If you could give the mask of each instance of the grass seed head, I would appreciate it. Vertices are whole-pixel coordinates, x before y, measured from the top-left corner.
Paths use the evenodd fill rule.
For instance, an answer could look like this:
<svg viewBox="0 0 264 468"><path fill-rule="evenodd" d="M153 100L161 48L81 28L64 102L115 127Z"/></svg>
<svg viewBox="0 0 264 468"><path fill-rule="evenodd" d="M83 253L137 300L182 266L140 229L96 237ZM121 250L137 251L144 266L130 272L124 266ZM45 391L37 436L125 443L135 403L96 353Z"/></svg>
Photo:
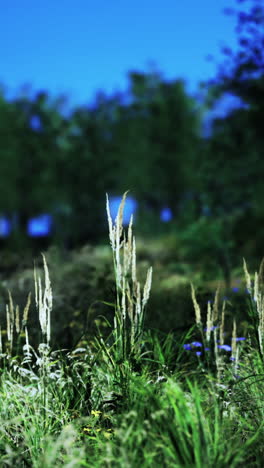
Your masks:
<svg viewBox="0 0 264 468"><path fill-rule="evenodd" d="M224 327L225 311L226 301L223 301L221 316L221 320L220 329L219 335L220 345L223 345L224 343Z"/></svg>
<svg viewBox="0 0 264 468"><path fill-rule="evenodd" d="M19 307L20 306L16 305L15 312L15 320L16 332L19 333L20 331L20 327L19 312Z"/></svg>
<svg viewBox="0 0 264 468"><path fill-rule="evenodd" d="M196 322L199 326L201 323L201 314L200 307L196 299L195 292L195 290L193 285L191 282L191 295L194 307L195 313Z"/></svg>
<svg viewBox="0 0 264 468"><path fill-rule="evenodd" d="M31 291L28 295L27 302L23 312L23 325L26 325L28 319L28 315L29 309L31 302Z"/></svg>
<svg viewBox="0 0 264 468"><path fill-rule="evenodd" d="M48 269L46 261L44 254L42 254L43 259L44 271L44 292L42 295L42 289L41 278L37 276L36 271L34 268L35 288L35 294L36 306L39 311L39 319L41 327L42 332L47 338L47 343L51 342L50 341L51 331L50 317L50 313L52 309L52 292Z"/></svg>
<svg viewBox="0 0 264 468"><path fill-rule="evenodd" d="M232 357L235 358L236 356L236 352L237 344L236 340L237 336L237 330L236 321L234 318L233 323L232 340Z"/></svg>
<svg viewBox="0 0 264 468"><path fill-rule="evenodd" d="M211 306L211 302L209 301L208 300L207 307L207 313L206 330L206 341L209 342L210 340L210 336L213 325L212 316Z"/></svg>
<svg viewBox="0 0 264 468"><path fill-rule="evenodd" d="M148 270L145 284L143 292L142 308L143 310L149 298L151 286L152 280L152 268L151 266Z"/></svg>
<svg viewBox="0 0 264 468"><path fill-rule="evenodd" d="M220 289L220 285L219 283L215 294L215 296L214 301L212 314L213 318L213 322L215 323L217 321L219 312L218 307L219 297Z"/></svg>
<svg viewBox="0 0 264 468"><path fill-rule="evenodd" d="M243 259L243 267L245 275L247 288L250 294L252 293L251 283L251 279L248 271L247 268L246 262L244 258Z"/></svg>

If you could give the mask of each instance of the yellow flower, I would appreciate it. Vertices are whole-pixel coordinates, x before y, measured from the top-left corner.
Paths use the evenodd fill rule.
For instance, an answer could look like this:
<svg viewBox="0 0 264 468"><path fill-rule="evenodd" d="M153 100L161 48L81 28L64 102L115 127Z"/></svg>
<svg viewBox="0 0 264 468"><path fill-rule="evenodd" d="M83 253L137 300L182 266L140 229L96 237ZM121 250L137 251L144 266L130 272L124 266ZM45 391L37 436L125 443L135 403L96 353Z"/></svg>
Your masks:
<svg viewBox="0 0 264 468"><path fill-rule="evenodd" d="M97 417L103 412L96 410L92 410L91 412L91 416L92 415L96 417Z"/></svg>
<svg viewBox="0 0 264 468"><path fill-rule="evenodd" d="M84 429L83 427L83 432L91 432L91 427L85 427Z"/></svg>
<svg viewBox="0 0 264 468"><path fill-rule="evenodd" d="M114 432L113 429L107 429L107 430L103 432L104 437L109 440L113 436Z"/></svg>

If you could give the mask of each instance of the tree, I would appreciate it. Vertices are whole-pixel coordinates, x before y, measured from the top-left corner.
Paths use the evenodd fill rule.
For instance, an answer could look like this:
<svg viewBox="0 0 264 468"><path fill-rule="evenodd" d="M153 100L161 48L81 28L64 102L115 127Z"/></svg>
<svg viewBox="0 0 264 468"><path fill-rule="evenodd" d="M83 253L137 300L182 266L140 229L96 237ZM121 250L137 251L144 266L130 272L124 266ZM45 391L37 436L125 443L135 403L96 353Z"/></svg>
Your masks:
<svg viewBox="0 0 264 468"><path fill-rule="evenodd" d="M234 238L237 254L241 254L241 248L253 234L257 246L256 234L260 223L264 222L264 216L262 207L264 192L263 186L264 164L263 156L264 144L263 134L264 86L264 9L263 2L255 0L248 2L237 2L244 4L244 9L236 12L228 10L227 14L236 14L237 20L236 30L238 41L238 49L233 51L229 48L223 48L226 58L219 68L216 78L209 83L209 94L214 95L218 98L226 93L232 94L240 98L243 105L240 109L234 110L222 119L215 119L212 129L212 136L206 143L206 155L201 166L201 170L205 195L213 216L222 216L223 222L229 219L229 232ZM254 253L260 252L260 243ZM252 229L248 228L251 223Z"/></svg>
<svg viewBox="0 0 264 468"><path fill-rule="evenodd" d="M132 71L129 75L130 80L128 105L122 107L120 117L114 128L114 147L120 166L119 172L120 192L129 187L137 199L157 212L165 206L169 206L175 215L179 215L179 204L185 191L192 189L195 182L194 169L197 162L197 155L196 151L200 127L200 118L196 102L186 94L183 81L178 80L166 82L159 73L144 73Z"/></svg>

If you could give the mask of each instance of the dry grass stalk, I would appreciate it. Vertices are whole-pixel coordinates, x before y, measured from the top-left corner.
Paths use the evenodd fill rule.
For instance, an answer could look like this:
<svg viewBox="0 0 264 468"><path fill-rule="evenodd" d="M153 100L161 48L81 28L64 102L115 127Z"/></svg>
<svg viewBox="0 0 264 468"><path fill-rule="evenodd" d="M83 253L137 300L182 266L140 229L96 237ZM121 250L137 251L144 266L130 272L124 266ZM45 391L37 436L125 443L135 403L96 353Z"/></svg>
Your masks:
<svg viewBox="0 0 264 468"><path fill-rule="evenodd" d="M15 320L14 306L13 303L12 296L9 290L8 289L9 303L9 307L11 323L14 324Z"/></svg>
<svg viewBox="0 0 264 468"><path fill-rule="evenodd" d="M221 322L220 326L219 337L220 345L223 345L224 343L224 327L225 311L225 307L226 303L224 300L223 302L221 316Z"/></svg>
<svg viewBox="0 0 264 468"><path fill-rule="evenodd" d="M11 324L9 308L8 304L6 304L6 314L7 330L7 338L10 343L11 340Z"/></svg>
<svg viewBox="0 0 264 468"><path fill-rule="evenodd" d="M145 284L143 292L142 306L142 310L144 309L148 301L150 294L152 279L152 267L150 267L147 272L147 275Z"/></svg>
<svg viewBox="0 0 264 468"><path fill-rule="evenodd" d="M9 344L10 348L9 349L11 355L13 347L14 329L14 322L15 322L14 318L14 314L12 298L10 292L9 294L9 304L10 305L6 304L6 311L7 331L7 337Z"/></svg>
<svg viewBox="0 0 264 468"><path fill-rule="evenodd" d="M22 329L27 324L28 315L31 299L31 292L28 296L26 305L23 312L23 319L21 324L20 319L20 313L18 304L14 309L14 305L11 293L8 289L8 296L9 302L6 306L6 311L7 333L7 340L9 343L9 349L10 353L12 353L14 338L14 329L17 334L21 333ZM2 345L2 340L1 342L0 348Z"/></svg>
<svg viewBox="0 0 264 468"><path fill-rule="evenodd" d="M250 294L252 293L251 283L251 279L247 269L247 267L245 259L243 257L243 267L245 275L247 288Z"/></svg>
<svg viewBox="0 0 264 468"><path fill-rule="evenodd" d="M212 314L213 323L217 322L218 318L219 311L218 307L219 299L220 288L220 284L219 283L215 294L215 295Z"/></svg>
<svg viewBox="0 0 264 468"><path fill-rule="evenodd" d="M28 353L29 355L30 351L29 340L27 327L25 327L25 331L26 343L26 353Z"/></svg>
<svg viewBox="0 0 264 468"><path fill-rule="evenodd" d="M259 289L263 288L264 284L264 256L260 264L258 276L259 288Z"/></svg>
<svg viewBox="0 0 264 468"><path fill-rule="evenodd" d="M213 325L212 318L211 302L209 301L208 300L207 307L207 313L206 330L206 340L208 343L210 342L210 338Z"/></svg>
<svg viewBox="0 0 264 468"><path fill-rule="evenodd" d="M117 215L115 220L115 224L113 226L110 210L108 196L106 193L106 200L107 198L106 206L109 229L109 234L110 242L113 253L116 279L117 287L121 289L122 267L120 257L120 251L124 243L124 239L122 242L121 239L123 228L122 224L123 218L123 213L125 201L128 191L123 195L123 197L119 207ZM132 230L132 222L130 219L131 228ZM128 259L124 260L124 261L128 262ZM125 253L128 254L128 252Z"/></svg>
<svg viewBox="0 0 264 468"><path fill-rule="evenodd" d="M20 329L20 324L19 311L19 307L20 306L16 305L15 312L15 323L16 331L19 335Z"/></svg>
<svg viewBox="0 0 264 468"><path fill-rule="evenodd" d="M259 300L260 299L259 290L259 285L258 276L257 272L255 272L254 281L254 300L257 304Z"/></svg>
<svg viewBox="0 0 264 468"><path fill-rule="evenodd" d="M135 237L133 237L132 255L132 278L133 284L136 284L137 280L136 271L136 248Z"/></svg>
<svg viewBox="0 0 264 468"><path fill-rule="evenodd" d="M22 325L25 326L27 322L28 318L28 315L31 302L31 291L28 295L27 302L23 312L23 316Z"/></svg>
<svg viewBox="0 0 264 468"><path fill-rule="evenodd" d="M236 339L237 337L237 330L236 321L234 318L233 323L232 340L232 358L235 359L236 359L237 343Z"/></svg>
<svg viewBox="0 0 264 468"><path fill-rule="evenodd" d="M201 325L201 314L200 307L196 299L195 292L192 282L191 285L191 295L194 307L195 312L195 316L197 325Z"/></svg>
<svg viewBox="0 0 264 468"><path fill-rule="evenodd" d="M218 345L217 328L214 328L213 333L214 342L214 346L215 362L217 370L217 379L218 383L221 379L222 367L222 362L221 358L219 354Z"/></svg>
<svg viewBox="0 0 264 468"><path fill-rule="evenodd" d="M41 278L37 276L36 271L34 268L35 290L35 296L36 306L39 312L39 319L43 335L47 337L47 344L51 343L50 342L51 330L50 315L52 308L52 293L51 286L48 269L46 261L44 254L42 254L44 267L44 282L45 284L44 293L42 296L42 289Z"/></svg>
<svg viewBox="0 0 264 468"><path fill-rule="evenodd" d="M263 268L264 268L263 264L264 258L260 265L259 274L255 271L253 289L252 291L250 276L248 272L246 263L243 258L243 263L246 280L247 288L249 291L251 298L255 304L257 311L257 331L259 348L262 358L264 358L263 340L264 334L264 302L263 285L262 281L263 277Z"/></svg>

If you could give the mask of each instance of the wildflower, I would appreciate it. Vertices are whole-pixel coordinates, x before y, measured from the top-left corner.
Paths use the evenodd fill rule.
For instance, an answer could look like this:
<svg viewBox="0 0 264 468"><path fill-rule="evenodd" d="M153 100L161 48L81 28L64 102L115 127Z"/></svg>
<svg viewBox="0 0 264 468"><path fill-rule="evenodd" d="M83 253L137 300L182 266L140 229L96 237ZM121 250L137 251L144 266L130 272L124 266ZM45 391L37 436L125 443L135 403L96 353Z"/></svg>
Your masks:
<svg viewBox="0 0 264 468"><path fill-rule="evenodd" d="M244 337L238 337L237 336L236 341L242 341L247 339Z"/></svg>
<svg viewBox="0 0 264 468"><path fill-rule="evenodd" d="M114 433L113 429L110 428L103 432L104 437L107 439L111 439L111 438L114 434Z"/></svg>
<svg viewBox="0 0 264 468"><path fill-rule="evenodd" d="M196 354L198 356L199 356L203 353L201 351L197 351Z"/></svg>
<svg viewBox="0 0 264 468"><path fill-rule="evenodd" d="M191 350L192 349L190 344L184 344L183 346L185 350Z"/></svg>
<svg viewBox="0 0 264 468"><path fill-rule="evenodd" d="M202 347L202 343L197 341L195 341L191 343L192 346L197 347Z"/></svg>
<svg viewBox="0 0 264 468"><path fill-rule="evenodd" d="M92 415L96 417L97 417L103 412L96 410L92 410L91 412L91 416Z"/></svg>
<svg viewBox="0 0 264 468"><path fill-rule="evenodd" d="M91 426L88 426L83 428L83 432L88 432L88 433L92 431Z"/></svg>
<svg viewBox="0 0 264 468"><path fill-rule="evenodd" d="M210 348L206 347L205 350L206 351L210 351Z"/></svg>
<svg viewBox="0 0 264 468"><path fill-rule="evenodd" d="M228 345L224 345L226 344L222 345L218 345L218 348L223 349L226 351L232 351L232 347Z"/></svg>
<svg viewBox="0 0 264 468"><path fill-rule="evenodd" d="M239 288L237 287L233 287L232 290L233 292L237 293L239 290Z"/></svg>

